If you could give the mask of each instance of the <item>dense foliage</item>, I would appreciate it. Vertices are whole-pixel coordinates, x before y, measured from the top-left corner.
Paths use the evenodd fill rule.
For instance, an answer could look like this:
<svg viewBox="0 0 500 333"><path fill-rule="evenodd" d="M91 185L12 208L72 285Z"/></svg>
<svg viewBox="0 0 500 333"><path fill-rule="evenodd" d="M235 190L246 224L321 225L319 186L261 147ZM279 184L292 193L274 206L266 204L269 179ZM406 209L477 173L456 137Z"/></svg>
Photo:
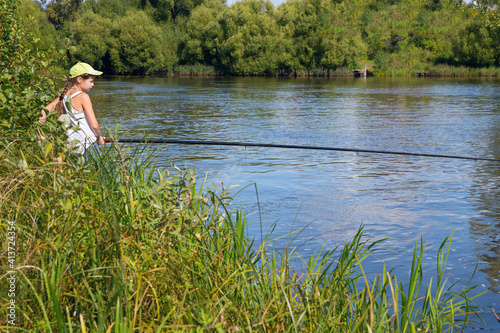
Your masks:
<svg viewBox="0 0 500 333"><path fill-rule="evenodd" d="M34 137L36 133L34 124L41 108L48 103L50 94L46 94L54 89L54 82L47 76L49 67L53 61L58 62L59 55L49 41L51 30L47 29L47 33L44 37L41 32L31 33L26 31L25 26L45 28L44 24L39 24L41 17L19 15L19 1L1 1L0 6L0 131L3 137L17 137L21 136L28 137ZM23 10L30 11L30 6L23 6ZM50 49L50 57L46 54Z"/></svg>
<svg viewBox="0 0 500 333"><path fill-rule="evenodd" d="M496 1L486 0L468 4L459 0L333 0L289 0L276 7L268 0L241 0L229 6L222 0L86 0L56 0L39 8L59 30L53 44L63 47L61 41L65 39L69 42L68 55L71 64L77 60L86 61L110 74L135 74L172 73L179 66L197 67L201 65L223 74L242 75L333 73L340 68L361 68L366 66L377 74L407 74L428 69L436 65L479 68L500 67L499 9ZM32 25L33 31L41 28Z"/></svg>

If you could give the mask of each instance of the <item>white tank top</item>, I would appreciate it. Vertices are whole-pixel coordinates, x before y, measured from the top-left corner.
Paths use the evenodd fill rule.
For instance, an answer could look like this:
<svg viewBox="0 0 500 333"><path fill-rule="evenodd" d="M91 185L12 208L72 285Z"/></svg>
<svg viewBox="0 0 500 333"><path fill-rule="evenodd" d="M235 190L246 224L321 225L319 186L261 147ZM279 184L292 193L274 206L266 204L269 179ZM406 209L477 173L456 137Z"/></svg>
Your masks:
<svg viewBox="0 0 500 333"><path fill-rule="evenodd" d="M69 96L64 96L63 100L63 104L67 114L68 114L70 120L69 127L67 131L68 137L68 144L76 148L78 154L83 154L97 139L90 127L84 111L78 111L72 105L70 110L67 108L66 103ZM72 99L83 91L79 91L71 95Z"/></svg>

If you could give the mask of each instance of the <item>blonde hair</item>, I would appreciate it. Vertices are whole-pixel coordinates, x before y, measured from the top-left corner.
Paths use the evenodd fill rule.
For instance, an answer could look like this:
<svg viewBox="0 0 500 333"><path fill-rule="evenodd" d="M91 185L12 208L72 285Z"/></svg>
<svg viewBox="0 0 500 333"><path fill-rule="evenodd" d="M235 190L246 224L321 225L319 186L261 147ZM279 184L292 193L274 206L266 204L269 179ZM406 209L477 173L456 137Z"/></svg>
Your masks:
<svg viewBox="0 0 500 333"><path fill-rule="evenodd" d="M86 74L82 74L82 75L72 78L68 78L68 79L64 88L62 92L59 97L59 100L54 109L58 112L58 117L62 115L62 114L66 114L66 110L63 103L64 97L68 90L70 90L76 83L77 85L78 78L80 77L84 80L94 77L94 75Z"/></svg>

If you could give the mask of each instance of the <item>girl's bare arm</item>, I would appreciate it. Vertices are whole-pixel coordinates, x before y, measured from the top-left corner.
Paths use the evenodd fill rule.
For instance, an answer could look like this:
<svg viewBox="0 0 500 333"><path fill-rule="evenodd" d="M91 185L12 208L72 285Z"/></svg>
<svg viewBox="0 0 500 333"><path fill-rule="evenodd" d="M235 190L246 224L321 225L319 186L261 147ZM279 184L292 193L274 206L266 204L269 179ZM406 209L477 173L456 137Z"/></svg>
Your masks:
<svg viewBox="0 0 500 333"><path fill-rule="evenodd" d="M43 109L41 111L42 116L38 118L38 122L43 125L44 124L45 124L47 117L46 110L50 112L54 110L56 105L59 101L59 98L57 98L55 99Z"/></svg>
<svg viewBox="0 0 500 333"><path fill-rule="evenodd" d="M100 128L94 112L90 98L86 93L82 93L77 97L81 97L78 99L79 105L81 102L81 106L85 113L88 122L90 127L97 139L97 143L101 145L104 144L104 139L101 135Z"/></svg>

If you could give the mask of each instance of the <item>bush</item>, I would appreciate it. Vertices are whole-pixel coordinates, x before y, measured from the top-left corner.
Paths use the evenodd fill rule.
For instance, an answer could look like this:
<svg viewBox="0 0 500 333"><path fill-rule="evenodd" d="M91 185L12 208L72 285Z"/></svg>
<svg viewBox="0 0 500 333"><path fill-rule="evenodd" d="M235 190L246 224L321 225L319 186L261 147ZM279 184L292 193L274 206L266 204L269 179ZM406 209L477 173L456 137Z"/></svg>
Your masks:
<svg viewBox="0 0 500 333"><path fill-rule="evenodd" d="M458 40L454 45L453 50L455 58L460 64L472 67L481 67L500 66L500 26L498 23L500 20L500 9L492 10L488 9L484 9L482 15L471 22L460 31Z"/></svg>
<svg viewBox="0 0 500 333"><path fill-rule="evenodd" d="M39 4L32 0L21 0L19 10L20 16L23 21L23 25L27 28L34 45L40 51L52 54L56 52L56 45L61 44L61 40L54 26L49 22L45 13Z"/></svg>
<svg viewBox="0 0 500 333"><path fill-rule="evenodd" d="M54 81L42 74L46 74L53 63L57 63L61 55L54 52L50 56L34 47L33 37L27 32L19 15L19 0L1 1L0 6L0 118L0 127L3 137L17 138L15 137L33 138L36 134L36 120L40 115L40 110L50 102L52 94L55 89Z"/></svg>
<svg viewBox="0 0 500 333"><path fill-rule="evenodd" d="M97 68L108 74L112 69L105 65L109 65L109 50L111 46L110 39L111 39L112 23L111 19L105 18L88 10L71 25L72 45L69 50L71 63L76 63L80 61L88 63L95 68Z"/></svg>
<svg viewBox="0 0 500 333"><path fill-rule="evenodd" d="M113 26L111 44L109 49L110 59L114 72L118 74L147 74L165 70L171 68L175 60L176 45L167 40L162 33L162 29L143 11L137 11L133 12L129 11L126 16L113 22Z"/></svg>

